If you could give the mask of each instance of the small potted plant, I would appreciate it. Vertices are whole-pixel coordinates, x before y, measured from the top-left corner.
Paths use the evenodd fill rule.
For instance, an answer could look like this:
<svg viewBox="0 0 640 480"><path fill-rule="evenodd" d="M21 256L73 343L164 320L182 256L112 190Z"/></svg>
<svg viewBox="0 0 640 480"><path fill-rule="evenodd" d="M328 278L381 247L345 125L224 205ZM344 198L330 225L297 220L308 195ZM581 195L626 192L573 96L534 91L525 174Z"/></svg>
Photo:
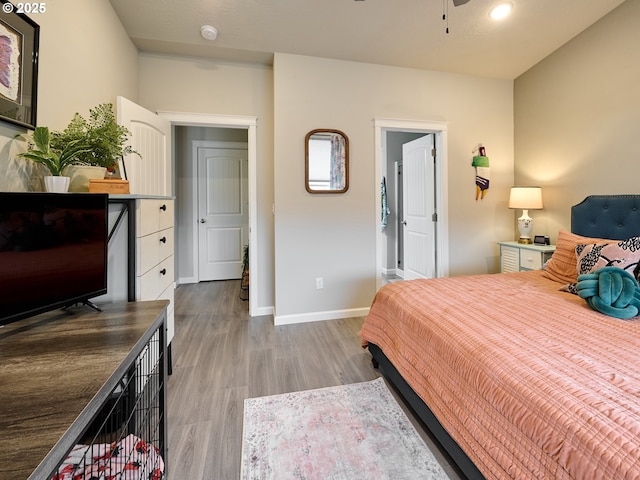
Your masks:
<svg viewBox="0 0 640 480"><path fill-rule="evenodd" d="M51 134L48 127L36 127L32 136L28 138L29 148L27 152L18 154L19 157L25 158L44 166L49 170L50 175L44 178L46 190L52 192L67 192L69 184L69 177L62 174L68 166L76 164L79 161L78 156L88 151L89 147L76 140L66 143L60 148L54 148L51 143Z"/></svg>

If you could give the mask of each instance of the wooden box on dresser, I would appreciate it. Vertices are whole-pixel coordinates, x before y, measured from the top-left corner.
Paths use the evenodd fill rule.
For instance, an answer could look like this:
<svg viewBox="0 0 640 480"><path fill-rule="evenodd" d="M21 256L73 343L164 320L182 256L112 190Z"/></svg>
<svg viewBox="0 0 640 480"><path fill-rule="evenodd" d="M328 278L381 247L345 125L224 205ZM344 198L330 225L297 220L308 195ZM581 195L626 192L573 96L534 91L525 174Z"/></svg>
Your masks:
<svg viewBox="0 0 640 480"><path fill-rule="evenodd" d="M94 300L96 304L126 301L135 301L167 299L170 303L167 310L167 334L169 373L171 373L171 343L174 333L174 299L175 277L174 234L175 215L174 210L174 199L170 197L132 194L128 195L109 195L109 226L110 232L108 262L108 293Z"/></svg>

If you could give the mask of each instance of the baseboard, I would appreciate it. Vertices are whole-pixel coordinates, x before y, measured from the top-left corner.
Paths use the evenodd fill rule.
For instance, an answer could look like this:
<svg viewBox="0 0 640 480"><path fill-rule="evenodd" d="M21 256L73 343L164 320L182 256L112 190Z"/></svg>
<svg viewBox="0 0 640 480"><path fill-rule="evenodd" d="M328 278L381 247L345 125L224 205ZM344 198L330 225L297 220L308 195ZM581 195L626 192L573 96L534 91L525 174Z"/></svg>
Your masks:
<svg viewBox="0 0 640 480"><path fill-rule="evenodd" d="M285 325L318 321L342 319L343 318L359 317L366 316L369 311L369 307L362 308L342 310L317 312L303 314L281 315L274 315L274 325Z"/></svg>
<svg viewBox="0 0 640 480"><path fill-rule="evenodd" d="M195 277L181 277L178 279L178 283L181 284L189 284L198 283L198 279Z"/></svg>
<svg viewBox="0 0 640 480"><path fill-rule="evenodd" d="M394 276L400 278L404 278L404 271L400 269L387 269L383 268L381 273L385 276L389 276L392 277Z"/></svg>
<svg viewBox="0 0 640 480"><path fill-rule="evenodd" d="M262 316L269 315L273 315L274 313L274 309L271 305L266 307L259 307L255 308L252 317Z"/></svg>

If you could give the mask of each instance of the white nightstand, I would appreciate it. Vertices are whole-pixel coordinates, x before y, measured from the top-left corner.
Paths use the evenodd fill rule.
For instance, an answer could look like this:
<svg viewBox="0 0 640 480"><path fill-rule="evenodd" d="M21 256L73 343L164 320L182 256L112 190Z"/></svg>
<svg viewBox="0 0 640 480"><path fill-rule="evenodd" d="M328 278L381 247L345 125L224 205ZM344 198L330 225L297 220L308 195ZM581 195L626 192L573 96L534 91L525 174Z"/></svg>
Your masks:
<svg viewBox="0 0 640 480"><path fill-rule="evenodd" d="M521 244L515 241L510 241L506 242L498 242L500 246L500 256L501 272L513 272L540 269L544 263L550 259L555 249L555 245L545 245Z"/></svg>

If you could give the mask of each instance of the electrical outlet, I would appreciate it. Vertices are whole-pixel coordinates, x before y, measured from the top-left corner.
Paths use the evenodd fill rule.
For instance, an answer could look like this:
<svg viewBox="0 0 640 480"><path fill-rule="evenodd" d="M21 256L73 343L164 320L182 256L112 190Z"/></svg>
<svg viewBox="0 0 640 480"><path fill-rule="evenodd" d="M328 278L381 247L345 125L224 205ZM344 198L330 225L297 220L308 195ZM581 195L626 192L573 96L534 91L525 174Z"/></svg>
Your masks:
<svg viewBox="0 0 640 480"><path fill-rule="evenodd" d="M317 277L316 280L316 289L323 289L323 278L321 277Z"/></svg>

